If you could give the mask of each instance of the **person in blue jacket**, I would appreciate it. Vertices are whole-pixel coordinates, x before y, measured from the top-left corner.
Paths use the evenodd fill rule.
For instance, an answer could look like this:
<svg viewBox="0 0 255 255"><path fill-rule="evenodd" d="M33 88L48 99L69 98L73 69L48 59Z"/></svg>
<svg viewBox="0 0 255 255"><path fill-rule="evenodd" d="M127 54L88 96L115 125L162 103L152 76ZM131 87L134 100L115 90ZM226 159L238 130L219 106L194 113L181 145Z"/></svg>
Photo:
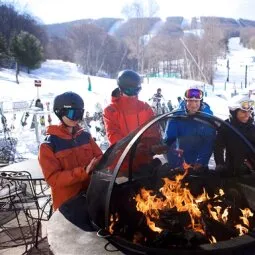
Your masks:
<svg viewBox="0 0 255 255"><path fill-rule="evenodd" d="M172 119L168 121L166 128L164 137L164 141L169 147L167 154L168 161L169 165L173 168L181 166L183 162L193 165L194 168L199 168L208 169L208 163L213 151L214 141L216 136L216 132L214 128L210 126L206 123L202 123L190 118L186 119ZM185 91L185 96L183 101L180 105L178 109L174 113L174 115L184 115L182 114L192 115L196 114L198 111L206 114L214 115L209 106L209 105L203 102L203 91L197 88L191 88Z"/></svg>

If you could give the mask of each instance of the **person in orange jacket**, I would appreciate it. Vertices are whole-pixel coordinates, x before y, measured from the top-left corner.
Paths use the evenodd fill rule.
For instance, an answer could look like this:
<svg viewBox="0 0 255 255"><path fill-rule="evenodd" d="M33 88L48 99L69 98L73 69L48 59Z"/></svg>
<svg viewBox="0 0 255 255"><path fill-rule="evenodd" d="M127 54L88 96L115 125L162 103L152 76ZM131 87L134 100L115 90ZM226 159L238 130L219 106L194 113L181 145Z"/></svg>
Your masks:
<svg viewBox="0 0 255 255"><path fill-rule="evenodd" d="M87 189L90 179L90 175L96 165L102 156L102 152L89 133L84 131L77 123L82 120L84 112L84 103L82 98L78 94L71 92L65 92L65 93L58 95L54 100L53 110L61 122L59 125L53 125L49 126L46 132L47 134L45 141L41 144L38 157L46 182L50 185L52 193L53 205L54 210L58 209L62 204L79 193L81 191Z"/></svg>
<svg viewBox="0 0 255 255"><path fill-rule="evenodd" d="M143 124L155 116L151 108L148 103L139 100L138 95L141 89L141 79L139 75L135 72L131 70L124 70L119 73L117 80L118 87L112 93L112 97L111 104L104 109L103 116L106 132L107 137L110 145L113 145L136 129ZM160 138L159 131L156 127L145 132L141 141L138 148L143 150L143 155L139 155L139 163L149 163L152 159L152 155L149 151L150 145L159 143Z"/></svg>

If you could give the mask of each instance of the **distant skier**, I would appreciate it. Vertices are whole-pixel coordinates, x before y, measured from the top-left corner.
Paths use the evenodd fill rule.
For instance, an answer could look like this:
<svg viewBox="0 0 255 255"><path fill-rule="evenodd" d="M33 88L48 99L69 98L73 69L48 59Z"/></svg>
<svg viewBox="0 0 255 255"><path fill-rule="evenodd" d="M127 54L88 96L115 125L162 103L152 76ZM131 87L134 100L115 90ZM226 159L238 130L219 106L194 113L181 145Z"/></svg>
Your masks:
<svg viewBox="0 0 255 255"><path fill-rule="evenodd" d="M154 94L152 98L149 99L149 101L152 100L152 108L154 108L157 115L162 114L163 112L162 106L161 104L161 100L163 101L164 99L161 93L162 92L161 88L158 88L156 93Z"/></svg>
<svg viewBox="0 0 255 255"><path fill-rule="evenodd" d="M85 120L88 127L90 128L91 127L90 123L93 119L93 117L91 117L89 112L87 111L85 116Z"/></svg>
<svg viewBox="0 0 255 255"><path fill-rule="evenodd" d="M42 112L44 109L44 107L40 99L38 98L35 102L35 107L39 108ZM43 114L40 114L40 122L41 126L45 126L45 119ZM30 129L31 127L31 129L35 128L36 114L34 114L33 117L31 125Z"/></svg>
<svg viewBox="0 0 255 255"><path fill-rule="evenodd" d="M168 108L170 112L173 110L173 106L171 101L170 99L167 103Z"/></svg>
<svg viewBox="0 0 255 255"><path fill-rule="evenodd" d="M40 99L37 99L35 103L35 107L37 107L41 109L42 110L44 110L44 107Z"/></svg>

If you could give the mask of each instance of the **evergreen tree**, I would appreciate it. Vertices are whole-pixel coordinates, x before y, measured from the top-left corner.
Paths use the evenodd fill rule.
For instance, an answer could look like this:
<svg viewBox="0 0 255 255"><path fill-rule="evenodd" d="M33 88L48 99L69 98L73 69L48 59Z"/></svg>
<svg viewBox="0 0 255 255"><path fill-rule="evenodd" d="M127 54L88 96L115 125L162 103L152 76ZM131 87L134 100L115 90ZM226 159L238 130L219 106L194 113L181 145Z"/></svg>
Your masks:
<svg viewBox="0 0 255 255"><path fill-rule="evenodd" d="M39 67L41 62L43 59L43 50L40 41L33 35L27 32L21 31L18 35L13 38L11 46L11 50L14 57L16 61L16 80L19 84L18 80L19 66L22 65L26 67L27 67L28 74L31 69L35 69Z"/></svg>
<svg viewBox="0 0 255 255"><path fill-rule="evenodd" d="M3 66L5 66L5 61L7 60L8 56L8 51L6 41L4 37L0 34L0 67Z"/></svg>

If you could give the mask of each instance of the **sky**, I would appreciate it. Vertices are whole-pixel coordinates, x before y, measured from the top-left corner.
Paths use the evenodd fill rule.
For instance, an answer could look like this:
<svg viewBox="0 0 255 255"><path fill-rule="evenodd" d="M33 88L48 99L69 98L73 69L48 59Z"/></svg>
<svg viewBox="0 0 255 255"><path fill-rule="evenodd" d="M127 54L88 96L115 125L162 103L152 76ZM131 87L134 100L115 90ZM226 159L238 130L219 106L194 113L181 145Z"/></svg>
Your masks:
<svg viewBox="0 0 255 255"><path fill-rule="evenodd" d="M105 17L109 17L124 18L121 11L126 4L134 2L131 0L87 0L5 0L10 2L14 2L17 7L30 13L44 23L47 24L59 23L74 20L90 18L95 19ZM218 16L238 18L243 18L255 20L255 0L156 0L159 6L159 12L157 16L161 17L163 19L168 16L183 16L187 18L195 16ZM148 0L144 0L146 3Z"/></svg>

